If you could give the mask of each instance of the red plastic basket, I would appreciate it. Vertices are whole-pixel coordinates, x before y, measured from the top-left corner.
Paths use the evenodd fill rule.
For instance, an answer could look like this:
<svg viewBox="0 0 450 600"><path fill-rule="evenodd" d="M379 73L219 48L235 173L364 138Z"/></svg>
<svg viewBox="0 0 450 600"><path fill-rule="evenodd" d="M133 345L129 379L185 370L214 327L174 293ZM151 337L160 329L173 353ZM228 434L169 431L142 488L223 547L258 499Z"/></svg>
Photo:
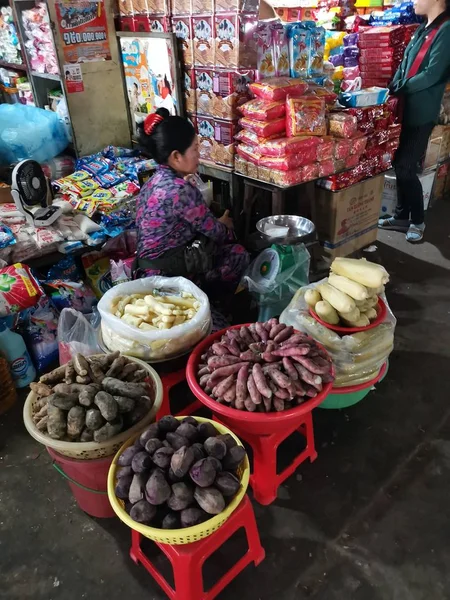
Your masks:
<svg viewBox="0 0 450 600"><path fill-rule="evenodd" d="M371 329L377 326L384 321L387 313L387 309L386 305L382 299L378 297L378 314L376 318L373 322L366 326L360 327L348 327L330 324L322 320L310 306L309 311L312 317L325 327L338 333L350 334L365 331Z"/></svg>
<svg viewBox="0 0 450 600"><path fill-rule="evenodd" d="M235 409L219 403L203 391L197 380L197 370L203 353L229 329L238 329L244 325L235 325L212 334L195 347L188 360L186 371L186 376L189 387L198 400L208 407L212 412L217 414L219 419L233 428L233 423L236 423L240 430L245 429L248 433L259 434L270 434L284 429L287 423L310 411L319 405L331 391L333 382L325 384L321 392L315 397L294 408L280 412L264 413L248 412ZM326 352L325 348L316 342L321 349Z"/></svg>

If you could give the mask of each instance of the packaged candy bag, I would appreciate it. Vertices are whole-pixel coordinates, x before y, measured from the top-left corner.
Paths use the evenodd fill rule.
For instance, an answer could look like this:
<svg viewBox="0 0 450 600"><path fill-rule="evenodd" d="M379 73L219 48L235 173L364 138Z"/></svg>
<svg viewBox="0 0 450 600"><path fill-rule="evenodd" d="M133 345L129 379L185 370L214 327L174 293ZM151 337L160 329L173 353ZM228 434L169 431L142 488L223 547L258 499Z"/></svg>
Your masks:
<svg viewBox="0 0 450 600"><path fill-rule="evenodd" d="M313 156L309 162L316 160L317 152L317 148L319 144L319 139L311 136L300 136L288 138L284 137L279 139L262 143L258 146L258 150L262 155L267 156L278 157L287 156L305 153L307 155Z"/></svg>
<svg viewBox="0 0 450 600"><path fill-rule="evenodd" d="M239 144L236 148L237 153L245 160L253 164L258 165L261 155L256 148L250 145L243 144Z"/></svg>
<svg viewBox="0 0 450 600"><path fill-rule="evenodd" d="M310 50L310 43L311 31L300 24L293 24L289 29L288 33L289 41L290 71L291 77L306 77L308 72L308 65Z"/></svg>
<svg viewBox="0 0 450 600"><path fill-rule="evenodd" d="M308 76L322 75L324 68L324 60L325 38L325 29L321 27L317 27L313 26L311 30L309 41L308 71Z"/></svg>
<svg viewBox="0 0 450 600"><path fill-rule="evenodd" d="M286 128L288 137L306 135L312 135L323 136L327 134L327 130L325 114L325 100L312 95L310 96L303 96L300 98L293 98L288 95L286 106Z"/></svg>
<svg viewBox="0 0 450 600"><path fill-rule="evenodd" d="M251 119L244 117L239 122L242 127L249 130L254 132L260 137L268 137L275 134L280 133L284 133L286 128L286 122L285 118L281 118L270 121L259 121Z"/></svg>
<svg viewBox="0 0 450 600"><path fill-rule="evenodd" d="M354 137L357 133L357 120L355 116L343 113L331 113L328 118L329 124L329 134L335 137L342 138L350 138Z"/></svg>
<svg viewBox="0 0 450 600"><path fill-rule="evenodd" d="M350 156L351 152L352 141L345 139L337 139L335 145L335 158L338 160L344 160Z"/></svg>
<svg viewBox="0 0 450 600"><path fill-rule="evenodd" d="M329 135L324 137L316 138L313 139L317 139L319 143L318 151L318 155L319 159L325 161L334 159L334 155L335 139Z"/></svg>
<svg viewBox="0 0 450 600"><path fill-rule="evenodd" d="M249 87L252 93L259 98L275 101L284 100L288 94L293 97L298 97L304 95L308 88L307 83L300 79L284 77L273 77L259 82L251 83Z"/></svg>
<svg viewBox="0 0 450 600"><path fill-rule="evenodd" d="M284 117L286 109L285 102L284 100L271 102L257 98L245 103L239 107L239 111L246 117L260 121L267 121L279 118Z"/></svg>
<svg viewBox="0 0 450 600"><path fill-rule="evenodd" d="M263 167L272 168L284 171L288 171L314 162L317 158L317 148L314 146L308 146L301 152L279 157L265 156L261 156L258 165Z"/></svg>
<svg viewBox="0 0 450 600"><path fill-rule="evenodd" d="M332 174L336 171L336 167L335 162L333 159L328 159L326 160L321 160L318 164L318 176L321 177L326 177Z"/></svg>
<svg viewBox="0 0 450 600"><path fill-rule="evenodd" d="M43 291L38 282L33 276L28 266L18 263L12 265L0 268L0 318L34 306L43 293Z"/></svg>
<svg viewBox="0 0 450 600"><path fill-rule="evenodd" d="M289 59L289 48L287 32L287 26L280 23L274 23L269 26L272 32L272 39L275 68L275 74L277 77L290 76Z"/></svg>
<svg viewBox="0 0 450 600"><path fill-rule="evenodd" d="M249 130L243 129L235 135L235 140L243 142L247 144L254 145L258 146L263 144L274 139L278 139L283 136L280 134L274 134L273 136L265 137L260 137L255 133Z"/></svg>
<svg viewBox="0 0 450 600"><path fill-rule="evenodd" d="M272 41L272 32L269 23L263 22L259 23L255 34L257 53L257 78L262 79L276 75L274 48Z"/></svg>

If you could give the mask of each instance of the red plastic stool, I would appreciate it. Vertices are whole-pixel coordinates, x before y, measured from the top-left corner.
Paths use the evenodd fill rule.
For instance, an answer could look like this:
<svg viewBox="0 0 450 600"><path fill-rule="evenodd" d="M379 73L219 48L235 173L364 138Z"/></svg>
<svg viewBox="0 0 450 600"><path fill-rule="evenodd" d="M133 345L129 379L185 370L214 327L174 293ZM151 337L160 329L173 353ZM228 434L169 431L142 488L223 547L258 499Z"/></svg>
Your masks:
<svg viewBox="0 0 450 600"><path fill-rule="evenodd" d="M298 419L285 423L285 429L269 434L251 434L244 427L240 428L237 422L233 421L232 425L228 423L226 417L214 415L213 419L232 428L234 433L249 444L253 451L253 466L250 481L255 500L264 506L271 503L277 498L277 490L283 481L293 474L299 465L308 459L312 462L317 458L313 428L312 411L299 415ZM277 474L277 450L280 444L296 431L300 433L305 437L306 447L281 473Z"/></svg>
<svg viewBox="0 0 450 600"><path fill-rule="evenodd" d="M164 416L172 414L170 407L170 390L176 385L186 380L186 370L184 366L183 368L176 371L160 375L163 387L163 396L161 405L156 418L158 420ZM174 414L174 416L186 416L191 414L197 410L202 406L200 401L194 398L192 403L185 407L179 412Z"/></svg>
<svg viewBox="0 0 450 600"><path fill-rule="evenodd" d="M213 534L199 541L184 545L171 545L155 542L172 564L174 575L175 589L173 589L140 548L141 534L132 529L132 545L130 551L131 558L137 564L141 563L172 600L212 600L248 565L253 562L257 567L265 557L265 551L261 545L253 509L247 494L239 507L235 510L227 521ZM205 561L231 537L239 528L245 528L248 545L248 551L208 592L204 591L202 568Z"/></svg>

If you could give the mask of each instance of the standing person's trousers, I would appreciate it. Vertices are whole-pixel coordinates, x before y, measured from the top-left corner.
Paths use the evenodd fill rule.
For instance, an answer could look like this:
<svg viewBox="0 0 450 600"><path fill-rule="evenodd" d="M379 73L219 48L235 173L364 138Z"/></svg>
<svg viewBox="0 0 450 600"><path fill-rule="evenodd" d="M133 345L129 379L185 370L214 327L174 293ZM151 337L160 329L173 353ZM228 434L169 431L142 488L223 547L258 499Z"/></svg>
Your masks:
<svg viewBox="0 0 450 600"><path fill-rule="evenodd" d="M395 214L395 219L410 220L413 224L418 225L424 223L424 206L422 186L418 176L421 169L423 160L426 153L428 143L434 124L430 123L425 125L414 127L403 126L400 138L400 143L395 156L394 163L394 168L396 173L397 187L397 204Z"/></svg>

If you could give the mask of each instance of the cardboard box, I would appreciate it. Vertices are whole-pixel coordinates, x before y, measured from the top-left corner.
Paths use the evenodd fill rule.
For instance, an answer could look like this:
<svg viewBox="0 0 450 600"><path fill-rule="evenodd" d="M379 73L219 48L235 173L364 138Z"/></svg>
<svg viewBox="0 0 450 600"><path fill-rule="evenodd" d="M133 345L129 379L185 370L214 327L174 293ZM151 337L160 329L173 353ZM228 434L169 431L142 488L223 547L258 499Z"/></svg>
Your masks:
<svg viewBox="0 0 450 600"><path fill-rule="evenodd" d="M434 205L435 201L443 198L445 194L449 170L449 163L440 166L437 170L436 174L435 181L432 193L432 204Z"/></svg>
<svg viewBox="0 0 450 600"><path fill-rule="evenodd" d="M377 240L377 229L384 183L384 174L362 182L338 192L332 192L324 189L316 188L316 218L315 222L318 234L319 241L326 253L332 257L346 256Z"/></svg>
<svg viewBox="0 0 450 600"><path fill-rule="evenodd" d="M0 204L14 203L10 190L11 190L10 186L5 186L7 187L0 187Z"/></svg>
<svg viewBox="0 0 450 600"><path fill-rule="evenodd" d="M433 130L431 134L424 162L424 169L431 168L444 161L450 156L450 126L444 125L437 125Z"/></svg>
<svg viewBox="0 0 450 600"><path fill-rule="evenodd" d="M380 216L393 216L397 202L397 184L394 170L391 170L385 174L385 179L381 205ZM432 171L419 176L422 186L424 197L424 207L426 211L429 205L435 177L435 171Z"/></svg>

